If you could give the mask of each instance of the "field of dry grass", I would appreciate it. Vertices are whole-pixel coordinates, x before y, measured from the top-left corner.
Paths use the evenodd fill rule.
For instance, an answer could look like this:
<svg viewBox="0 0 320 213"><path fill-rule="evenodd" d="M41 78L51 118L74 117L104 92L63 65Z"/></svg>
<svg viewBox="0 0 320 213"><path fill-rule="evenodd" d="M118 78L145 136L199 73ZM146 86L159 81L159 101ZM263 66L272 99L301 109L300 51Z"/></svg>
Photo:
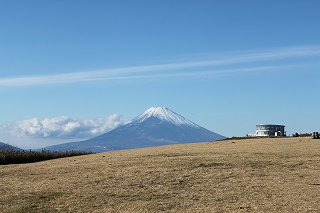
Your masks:
<svg viewBox="0 0 320 213"><path fill-rule="evenodd" d="M309 138L269 138L263 139L229 140L217 142L168 146L94 154L46 161L36 163L15 165L0 165L0 212L7 212L164 212L320 212L320 140L313 140Z"/></svg>

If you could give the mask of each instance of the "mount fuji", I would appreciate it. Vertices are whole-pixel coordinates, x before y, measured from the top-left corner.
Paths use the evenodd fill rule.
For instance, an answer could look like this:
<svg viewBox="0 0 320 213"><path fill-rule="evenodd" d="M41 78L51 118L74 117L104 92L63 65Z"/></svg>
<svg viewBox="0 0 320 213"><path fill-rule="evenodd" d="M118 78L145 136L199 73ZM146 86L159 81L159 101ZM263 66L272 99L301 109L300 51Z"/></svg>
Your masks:
<svg viewBox="0 0 320 213"><path fill-rule="evenodd" d="M75 150L98 152L102 152L115 150L119 150L157 146L163 145L176 144L200 142L213 141L226 138L225 137L204 128L187 119L165 107L152 107L147 110L135 118L129 123L99 136L83 141L66 143L52 146L46 147L44 149L56 151Z"/></svg>

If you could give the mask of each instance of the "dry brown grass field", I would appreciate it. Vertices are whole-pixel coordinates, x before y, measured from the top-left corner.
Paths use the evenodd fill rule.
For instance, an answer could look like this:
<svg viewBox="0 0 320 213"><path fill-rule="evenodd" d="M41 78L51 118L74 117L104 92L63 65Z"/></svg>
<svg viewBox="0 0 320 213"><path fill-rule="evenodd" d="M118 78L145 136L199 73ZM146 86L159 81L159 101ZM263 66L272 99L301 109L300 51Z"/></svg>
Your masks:
<svg viewBox="0 0 320 213"><path fill-rule="evenodd" d="M125 212L298 212L320 212L320 140L313 140L309 138L270 138L260 139L230 140L192 144L166 146L95 154L51 160L35 163L15 165L0 165L0 212Z"/></svg>

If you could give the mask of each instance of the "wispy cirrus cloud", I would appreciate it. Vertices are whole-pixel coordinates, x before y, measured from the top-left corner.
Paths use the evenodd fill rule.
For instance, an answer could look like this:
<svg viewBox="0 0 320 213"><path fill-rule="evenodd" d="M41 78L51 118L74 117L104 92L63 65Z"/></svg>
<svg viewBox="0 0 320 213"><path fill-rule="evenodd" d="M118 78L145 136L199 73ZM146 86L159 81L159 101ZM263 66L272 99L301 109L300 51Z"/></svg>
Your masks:
<svg viewBox="0 0 320 213"><path fill-rule="evenodd" d="M286 64L267 66L261 66L253 65L254 62L271 61L276 61L286 59L309 58L314 56L319 57L320 55L320 46L309 46L305 47L291 47L274 49L262 50L244 54L238 53L223 54L223 56L217 56L210 59L202 60L199 58L177 63L165 63L153 65L128 67L95 71L78 72L36 76L29 76L0 78L0 86L9 86L13 87L22 86L32 86L54 84L60 84L97 81L120 80L131 79L162 78L176 76L182 77L195 76L201 77L202 76L214 75L226 73L236 73L247 72L248 70L255 71L260 71L266 68L270 68L274 69L286 67L300 66L304 66L307 64ZM239 64L240 69L228 68L229 65L234 65Z"/></svg>
<svg viewBox="0 0 320 213"><path fill-rule="evenodd" d="M23 136L40 138L63 139L75 139L90 138L107 132L112 130L119 126L126 124L129 121L123 116L114 114L106 118L88 119L90 120L72 118L65 116L58 117L54 118L44 118L46 119L32 118L23 120L12 123L8 123L0 127L0 130L4 131L9 132L11 136L18 137L25 137Z"/></svg>

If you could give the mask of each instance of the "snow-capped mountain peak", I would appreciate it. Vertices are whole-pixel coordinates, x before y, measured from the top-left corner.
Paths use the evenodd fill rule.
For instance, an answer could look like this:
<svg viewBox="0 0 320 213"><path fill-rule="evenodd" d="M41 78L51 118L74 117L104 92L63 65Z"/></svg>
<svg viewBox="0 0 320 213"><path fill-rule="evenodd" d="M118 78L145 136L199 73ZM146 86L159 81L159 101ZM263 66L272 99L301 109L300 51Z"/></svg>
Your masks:
<svg viewBox="0 0 320 213"><path fill-rule="evenodd" d="M176 125L188 125L197 128L201 127L187 119L176 113L165 107L152 107L148 109L140 115L135 118L134 118L132 122L136 122L140 123L151 117L155 117L161 120L166 121L172 123Z"/></svg>
<svg viewBox="0 0 320 213"><path fill-rule="evenodd" d="M46 150L62 151L69 150L78 150L98 152L102 152L114 150L118 150L147 147L173 144L192 143L210 141L214 141L225 138L225 137L199 126L178 114L164 107L152 107L147 110L127 124L119 127L111 131L90 139L83 141L72 142L56 145L49 147L45 147Z"/></svg>

